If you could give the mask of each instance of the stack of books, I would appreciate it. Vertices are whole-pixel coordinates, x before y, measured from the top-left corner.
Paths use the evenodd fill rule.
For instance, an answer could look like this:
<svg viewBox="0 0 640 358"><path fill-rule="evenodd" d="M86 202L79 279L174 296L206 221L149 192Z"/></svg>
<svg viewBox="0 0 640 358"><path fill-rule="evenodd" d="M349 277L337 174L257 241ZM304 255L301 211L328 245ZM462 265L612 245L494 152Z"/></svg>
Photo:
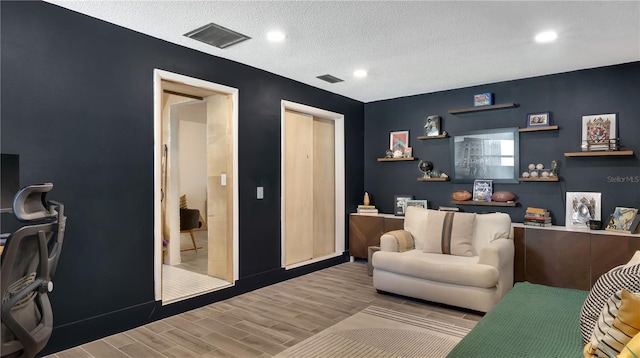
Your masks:
<svg viewBox="0 0 640 358"><path fill-rule="evenodd" d="M525 214L523 224L525 225L543 227L547 227L551 226L551 218L548 210L542 208L528 207Z"/></svg>
<svg viewBox="0 0 640 358"><path fill-rule="evenodd" d="M357 212L358 213L364 215L377 215L378 213L378 209L373 205L358 205Z"/></svg>

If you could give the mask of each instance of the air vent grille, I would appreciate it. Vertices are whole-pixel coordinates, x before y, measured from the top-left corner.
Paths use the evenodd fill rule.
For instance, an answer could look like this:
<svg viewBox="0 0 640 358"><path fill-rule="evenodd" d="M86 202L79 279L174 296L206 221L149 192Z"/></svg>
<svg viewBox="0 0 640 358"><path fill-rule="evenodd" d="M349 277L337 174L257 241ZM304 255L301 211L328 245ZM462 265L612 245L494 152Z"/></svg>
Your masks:
<svg viewBox="0 0 640 358"><path fill-rule="evenodd" d="M219 48L223 49L249 39L251 38L216 24L211 23L187 33L184 36L200 41Z"/></svg>
<svg viewBox="0 0 640 358"><path fill-rule="evenodd" d="M326 75L317 76L317 78L323 80L327 82L332 83L342 82L343 80L329 74L324 74Z"/></svg>

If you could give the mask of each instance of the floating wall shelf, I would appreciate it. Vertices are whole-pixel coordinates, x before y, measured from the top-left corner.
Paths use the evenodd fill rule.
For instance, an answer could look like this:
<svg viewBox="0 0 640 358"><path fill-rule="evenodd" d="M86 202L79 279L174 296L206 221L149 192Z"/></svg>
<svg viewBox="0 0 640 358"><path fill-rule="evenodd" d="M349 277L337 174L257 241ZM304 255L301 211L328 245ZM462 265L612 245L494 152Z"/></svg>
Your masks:
<svg viewBox="0 0 640 358"><path fill-rule="evenodd" d="M558 182L559 180L560 179L556 176L552 177L548 177L530 178L532 177L526 178L519 178L519 181L526 182Z"/></svg>
<svg viewBox="0 0 640 358"><path fill-rule="evenodd" d="M519 128L519 132L526 132L541 131L558 130L559 128L559 126L542 126L540 127L535 127Z"/></svg>
<svg viewBox="0 0 640 358"><path fill-rule="evenodd" d="M394 161L413 161L417 159L418 158L410 157L405 157L403 158L377 158L377 161L381 162Z"/></svg>
<svg viewBox="0 0 640 358"><path fill-rule="evenodd" d="M464 113L484 111L501 109L518 107L518 103L508 103L504 104L500 104L483 106L460 109L456 109L450 110L447 112L450 114L460 114Z"/></svg>
<svg viewBox="0 0 640 358"><path fill-rule="evenodd" d="M631 150L624 150L622 151L592 151L570 152L565 152L564 155L566 157L583 157L606 156L631 156L635 153Z"/></svg>
<svg viewBox="0 0 640 358"><path fill-rule="evenodd" d="M489 206L510 207L514 207L518 204L515 202L492 202L474 201L470 200L466 201L458 201L452 200L454 201L449 202L454 205L458 205L479 206Z"/></svg>
<svg viewBox="0 0 640 358"><path fill-rule="evenodd" d="M448 134L441 134L443 135L433 136L418 136L417 139L419 140L436 139L448 138L449 137Z"/></svg>
<svg viewBox="0 0 640 358"><path fill-rule="evenodd" d="M448 181L451 179L447 178L443 178L439 177L435 178L428 178L420 177L422 178L417 178L418 181L428 181L441 182Z"/></svg>

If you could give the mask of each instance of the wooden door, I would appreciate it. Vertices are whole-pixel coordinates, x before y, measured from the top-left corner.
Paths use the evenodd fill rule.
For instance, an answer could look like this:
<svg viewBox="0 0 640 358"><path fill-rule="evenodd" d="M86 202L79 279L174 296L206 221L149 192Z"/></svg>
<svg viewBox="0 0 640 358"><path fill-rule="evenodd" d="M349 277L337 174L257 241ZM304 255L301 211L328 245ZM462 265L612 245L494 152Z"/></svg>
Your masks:
<svg viewBox="0 0 640 358"><path fill-rule="evenodd" d="M335 252L335 139L335 124L333 120L314 118L313 123L313 222L313 257L321 257Z"/></svg>
<svg viewBox="0 0 640 358"><path fill-rule="evenodd" d="M313 200L314 196L313 181L313 130L314 126L313 117L308 115L290 111L286 111L284 125L284 209L285 266L312 259L314 252L314 237Z"/></svg>

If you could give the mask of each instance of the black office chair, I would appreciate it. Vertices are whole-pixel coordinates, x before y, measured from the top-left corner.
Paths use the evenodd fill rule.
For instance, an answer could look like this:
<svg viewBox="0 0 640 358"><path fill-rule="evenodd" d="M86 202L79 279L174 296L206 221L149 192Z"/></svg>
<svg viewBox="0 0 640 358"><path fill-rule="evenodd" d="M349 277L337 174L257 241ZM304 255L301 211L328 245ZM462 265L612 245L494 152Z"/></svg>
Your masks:
<svg viewBox="0 0 640 358"><path fill-rule="evenodd" d="M2 255L0 269L0 281L2 304L0 311L1 317L1 357L33 357L44 348L51 335L53 324L53 314L48 295L53 289L52 278L55 272L63 241L66 220L63 204L53 201L46 201L46 195L54 186L50 183L28 186L18 191L13 202L13 212L17 219L27 224L8 236Z"/></svg>

